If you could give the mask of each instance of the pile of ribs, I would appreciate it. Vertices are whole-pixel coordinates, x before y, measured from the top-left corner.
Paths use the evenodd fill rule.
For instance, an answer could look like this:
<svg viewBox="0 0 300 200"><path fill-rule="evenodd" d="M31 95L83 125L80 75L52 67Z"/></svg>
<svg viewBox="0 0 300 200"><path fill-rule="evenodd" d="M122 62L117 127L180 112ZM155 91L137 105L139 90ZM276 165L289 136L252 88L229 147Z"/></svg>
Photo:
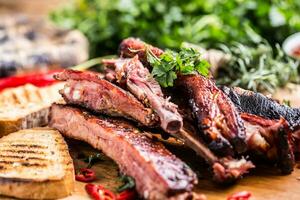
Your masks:
<svg viewBox="0 0 300 200"><path fill-rule="evenodd" d="M198 183L197 177L191 168L165 148L163 142L149 137L153 131L159 130L162 134L179 139L188 147L193 149L200 158L204 159L209 167L213 180L220 184L232 183L241 178L261 160L265 161L276 166L282 173L287 174L292 173L295 163L294 152L297 152L297 142L300 137L300 110L282 105L275 101L260 94L238 88L218 87L212 77L205 77L199 74L191 75L178 75L174 88L170 89L162 89L157 81L151 75L151 66L147 61L147 51L149 50L158 57L165 52L136 38L129 38L122 41L119 48L119 58L103 60L104 70L100 73L89 71L82 71L66 70L54 76L56 80L66 81L65 87L60 92L66 103L65 105L54 104L51 109L50 118L50 125L66 136L87 142L95 148L101 150L118 164L122 172L134 178L136 182L136 189L141 197L147 199L191 199L196 196L192 193L193 186Z"/></svg>

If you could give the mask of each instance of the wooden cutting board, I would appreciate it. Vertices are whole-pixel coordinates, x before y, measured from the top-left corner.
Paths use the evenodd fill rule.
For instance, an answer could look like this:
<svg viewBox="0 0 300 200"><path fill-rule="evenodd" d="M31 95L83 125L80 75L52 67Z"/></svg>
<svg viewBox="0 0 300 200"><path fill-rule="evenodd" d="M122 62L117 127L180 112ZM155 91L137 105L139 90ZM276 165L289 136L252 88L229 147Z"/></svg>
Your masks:
<svg viewBox="0 0 300 200"><path fill-rule="evenodd" d="M257 169L252 170L249 174L235 184L227 187L218 186L212 182L209 176L204 163L190 150L186 149L183 147L179 148L171 145L167 145L168 148L179 157L189 164L198 175L199 173L199 183L195 188L194 192L204 193L207 197L208 200L226 200L229 195L237 192L246 190L252 193L253 199L258 200L300 200L300 169L296 168L291 175L284 176L275 168L271 166L257 166ZM101 184L114 192L118 186L122 184L118 177L118 166L110 159L102 154L103 160L94 165L92 168L96 172L98 180L94 183ZM78 153L88 155L101 152L82 142L72 140L68 140L71 154L74 159L75 168L87 167L85 166L88 165L78 158ZM76 182L76 187L73 195L63 199L66 200L89 199L84 189L84 183Z"/></svg>

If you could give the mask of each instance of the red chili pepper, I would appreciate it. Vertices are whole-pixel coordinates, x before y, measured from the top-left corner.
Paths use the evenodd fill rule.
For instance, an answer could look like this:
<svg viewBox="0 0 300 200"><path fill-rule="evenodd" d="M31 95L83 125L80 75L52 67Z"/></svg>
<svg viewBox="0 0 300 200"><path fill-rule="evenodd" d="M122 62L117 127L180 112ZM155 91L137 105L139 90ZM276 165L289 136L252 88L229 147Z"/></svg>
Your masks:
<svg viewBox="0 0 300 200"><path fill-rule="evenodd" d="M80 173L75 175L75 179L78 181L83 182L91 182L95 180L96 179L96 175L94 171L90 169L85 168L81 168L80 171Z"/></svg>
<svg viewBox="0 0 300 200"><path fill-rule="evenodd" d="M240 191L242 192L238 192L228 197L227 200L249 200L252 195L250 192L246 191Z"/></svg>
<svg viewBox="0 0 300 200"><path fill-rule="evenodd" d="M30 74L20 76L16 76L0 79L0 91L6 88L15 87L23 85L27 83L30 83L36 86L41 87L53 84L54 83L58 81L53 78L54 73L55 74L60 71L62 70L52 70L54 71L49 71L44 73L40 73Z"/></svg>
<svg viewBox="0 0 300 200"><path fill-rule="evenodd" d="M130 190L126 190L118 194L116 199L119 200L132 200L136 199L136 191L134 190L128 189Z"/></svg>
<svg viewBox="0 0 300 200"><path fill-rule="evenodd" d="M114 193L109 190L106 189L102 186L101 185L87 184L85 187L85 188L87 192L93 200L116 200L116 197Z"/></svg>

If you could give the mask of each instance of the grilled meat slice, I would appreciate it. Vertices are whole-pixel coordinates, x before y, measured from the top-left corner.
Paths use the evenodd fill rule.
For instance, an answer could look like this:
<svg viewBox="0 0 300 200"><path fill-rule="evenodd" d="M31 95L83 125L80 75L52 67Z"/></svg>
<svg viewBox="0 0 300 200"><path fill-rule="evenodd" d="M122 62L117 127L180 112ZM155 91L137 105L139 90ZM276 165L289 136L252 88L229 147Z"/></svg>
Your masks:
<svg viewBox="0 0 300 200"><path fill-rule="evenodd" d="M268 158L268 159L277 163L283 174L290 174L293 170L295 162L292 146L291 136L291 132L288 125L287 121L281 117L280 120L272 120L264 118L254 115L246 113L241 113L241 116L244 121L246 129L248 148L249 150L253 150L257 153Z"/></svg>
<svg viewBox="0 0 300 200"><path fill-rule="evenodd" d="M59 90L61 94L67 103L75 105L79 105L86 108L99 113L104 113L113 116L121 116L138 122L143 125L151 127L159 123L158 116L154 113L152 109L147 108L131 94L103 79L101 79L99 74L91 72L82 72L70 70L66 70L61 73L56 75L56 79L67 81L63 90Z"/></svg>
<svg viewBox="0 0 300 200"><path fill-rule="evenodd" d="M236 109L229 99L218 89L213 81L200 75L189 75L185 76L178 76L177 85L186 93L189 99L190 106L192 107L195 118L196 117L198 126L205 140L209 145L210 149L220 153L226 153L224 155L233 154L233 149L231 145L233 143L234 148L238 153L242 153L246 151L245 130L243 123Z"/></svg>
<svg viewBox="0 0 300 200"><path fill-rule="evenodd" d="M136 188L140 195L147 199L166 199L192 190L193 185L197 183L197 177L190 168L184 163L168 151L161 143L153 141L126 121L102 117L96 117L89 114L76 108L54 104L51 109L50 120L50 126L57 129L66 136L85 141L95 148L100 149L117 163L123 172L133 177L136 182Z"/></svg>
<svg viewBox="0 0 300 200"><path fill-rule="evenodd" d="M175 89L171 89L166 91L172 98L174 102L178 105L178 109L184 120L184 126L182 130L177 133L177 138L181 139L187 147L192 149L201 157L205 160L212 170L213 180L219 183L230 183L235 181L240 178L252 168L254 168L254 166L250 161L246 161L244 158L240 159L235 159L229 156L223 157L219 157L210 150L206 144L202 139L199 134L196 127L192 115L191 117L192 109L186 103L186 99L182 98L182 94L178 93Z"/></svg>
<svg viewBox="0 0 300 200"><path fill-rule="evenodd" d="M178 137L184 141L186 146L191 148L201 157L208 163L213 173L213 179L215 182L224 184L227 183L231 183L242 177L246 173L255 166L249 161L247 161L243 158L238 160L233 158L229 156L221 158L217 156L209 149L196 132L192 125L186 125L189 124L184 122L185 126L179 133L177 133Z"/></svg>
<svg viewBox="0 0 300 200"><path fill-rule="evenodd" d="M159 116L162 129L168 133L173 134L177 132L181 129L183 124L181 115L177 112L177 106L171 102L170 102L168 98L164 98L161 88L157 81L152 77L149 71L139 60L138 55L133 58L129 59L122 59L108 60L104 61L104 64L115 67L114 68L116 79L118 83L125 83L127 89L146 105L154 110L157 114Z"/></svg>
<svg viewBox="0 0 300 200"><path fill-rule="evenodd" d="M163 50L162 50L151 45L147 44L141 40L137 38L126 38L128 39L124 39L119 46L119 53L120 57L129 58L131 58L135 56L136 55L138 55L139 59L143 62L144 65L148 66L146 51L147 48L155 55L159 57L162 53L163 55Z"/></svg>
<svg viewBox="0 0 300 200"><path fill-rule="evenodd" d="M285 105L280 104L274 100L263 95L263 94L250 91L242 89L237 87L231 88L224 86L220 87L224 92L232 101L238 109L242 112L248 113L256 115L261 116L268 119L275 119L279 120L281 116L286 119L289 123L290 127L294 130L300 129L300 108L292 108Z"/></svg>

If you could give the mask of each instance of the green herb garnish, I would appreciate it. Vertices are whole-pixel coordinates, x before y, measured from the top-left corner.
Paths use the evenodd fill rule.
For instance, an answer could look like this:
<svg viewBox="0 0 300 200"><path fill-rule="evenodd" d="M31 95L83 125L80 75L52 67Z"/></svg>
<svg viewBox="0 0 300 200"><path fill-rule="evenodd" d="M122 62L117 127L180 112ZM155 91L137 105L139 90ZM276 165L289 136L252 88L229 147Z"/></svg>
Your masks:
<svg viewBox="0 0 300 200"><path fill-rule="evenodd" d="M201 58L201 54L196 50L192 48L181 48L179 52L175 52L170 50L166 50L162 55L158 57L153 54L148 48L146 48L147 56L148 61L152 67L152 72L153 77L157 80L162 87L169 87L174 85L174 81L177 77L177 74L185 75L194 74L198 73L206 77L209 73L209 69L210 65L207 61Z"/></svg>
<svg viewBox="0 0 300 200"><path fill-rule="evenodd" d="M125 191L125 190L129 189L133 189L135 186L135 181L132 177L125 175L121 175L120 179L124 184L120 186L117 190L119 192Z"/></svg>
<svg viewBox="0 0 300 200"><path fill-rule="evenodd" d="M88 164L87 168L91 168L94 164L102 160L102 155L100 153L96 153L96 154L89 155L88 157L84 158L84 162L88 163Z"/></svg>

